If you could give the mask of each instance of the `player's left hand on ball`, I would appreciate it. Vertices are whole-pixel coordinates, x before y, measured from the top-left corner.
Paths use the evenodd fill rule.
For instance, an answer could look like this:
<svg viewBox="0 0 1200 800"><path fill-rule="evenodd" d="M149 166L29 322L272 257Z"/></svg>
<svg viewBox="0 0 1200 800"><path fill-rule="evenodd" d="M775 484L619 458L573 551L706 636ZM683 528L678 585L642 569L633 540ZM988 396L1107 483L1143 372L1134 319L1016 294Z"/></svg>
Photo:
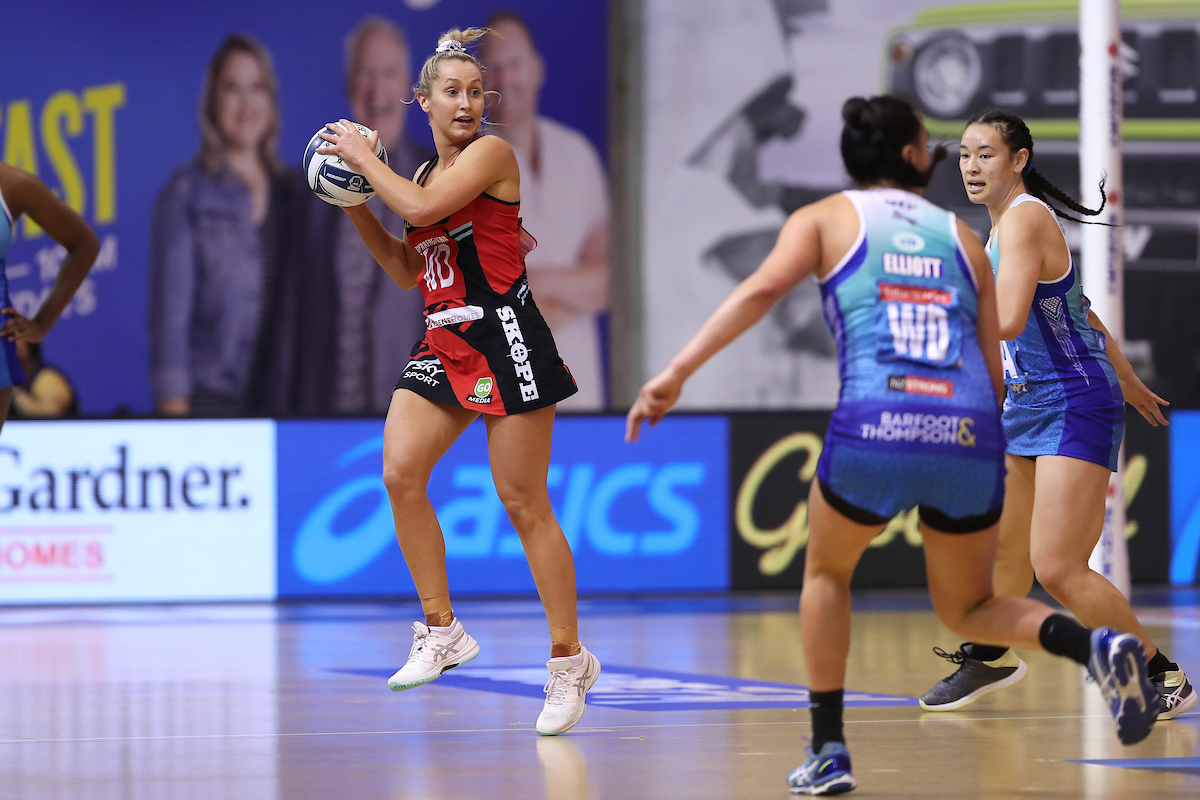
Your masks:
<svg viewBox="0 0 1200 800"><path fill-rule="evenodd" d="M627 416L626 442L635 442L639 440L641 423L648 420L651 427L659 422L678 400L684 381L668 368L643 386Z"/></svg>
<svg viewBox="0 0 1200 800"><path fill-rule="evenodd" d="M362 164L374 156L378 138L378 131L371 131L369 136L363 136L356 126L348 120L343 119L336 123L328 123L325 129L318 134L329 144L315 151L319 154L336 154L353 167L361 169Z"/></svg>
<svg viewBox="0 0 1200 800"><path fill-rule="evenodd" d="M40 342L47 332L42 325L23 316L13 307L0 308L0 313L9 318L0 327L0 337L6 338L11 341Z"/></svg>

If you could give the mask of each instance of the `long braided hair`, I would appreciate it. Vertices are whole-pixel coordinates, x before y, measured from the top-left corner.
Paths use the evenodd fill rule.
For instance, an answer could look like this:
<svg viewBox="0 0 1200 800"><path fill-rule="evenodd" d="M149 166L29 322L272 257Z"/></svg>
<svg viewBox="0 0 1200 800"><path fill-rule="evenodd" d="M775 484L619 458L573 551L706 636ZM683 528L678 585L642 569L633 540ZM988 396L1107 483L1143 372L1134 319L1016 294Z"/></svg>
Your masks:
<svg viewBox="0 0 1200 800"><path fill-rule="evenodd" d="M1049 181L1034 166L1034 144L1029 128L1019 116L1001 109L990 109L978 113L967 121L966 127L977 124L991 125L999 132L1004 143L1013 154L1024 148L1030 153L1022 175L1027 190L1030 194L1046 203L1059 218L1083 224L1098 224L1112 227L1111 223L1082 219L1072 216L1064 211L1059 205L1084 216L1096 216L1102 212L1107 202L1107 196L1104 190L1107 177L1102 177L1099 183L1101 198L1100 207L1093 210L1082 205Z"/></svg>

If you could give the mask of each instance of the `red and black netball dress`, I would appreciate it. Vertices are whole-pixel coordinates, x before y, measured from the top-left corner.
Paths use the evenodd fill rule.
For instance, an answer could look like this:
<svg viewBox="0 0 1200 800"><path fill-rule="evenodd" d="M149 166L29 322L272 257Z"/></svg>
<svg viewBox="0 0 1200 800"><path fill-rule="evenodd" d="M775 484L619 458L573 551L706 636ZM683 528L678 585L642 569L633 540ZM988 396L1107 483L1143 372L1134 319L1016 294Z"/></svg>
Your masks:
<svg viewBox="0 0 1200 800"><path fill-rule="evenodd" d="M528 286L519 220L519 203L501 201L484 193L461 209L433 225L414 227L406 224L407 241L424 260L425 270L418 282L425 301L426 334L414 349L395 388L411 390L431 400L499 416L530 411L560 402L577 391L576 383L559 355L550 330L535 303ZM417 176L421 186L437 162L436 155Z"/></svg>

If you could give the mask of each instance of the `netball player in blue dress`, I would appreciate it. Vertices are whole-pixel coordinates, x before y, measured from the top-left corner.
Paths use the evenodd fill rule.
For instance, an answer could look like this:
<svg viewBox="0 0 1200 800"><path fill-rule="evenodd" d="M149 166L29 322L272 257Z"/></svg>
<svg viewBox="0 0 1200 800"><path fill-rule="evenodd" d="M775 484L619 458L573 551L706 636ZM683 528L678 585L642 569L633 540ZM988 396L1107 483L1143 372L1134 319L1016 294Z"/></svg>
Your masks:
<svg viewBox="0 0 1200 800"><path fill-rule="evenodd" d="M1196 693L1182 670L1154 645L1124 597L1108 580L1088 567L1089 556L1102 533L1109 476L1115 470L1124 427L1124 402L1129 402L1153 425L1168 424L1159 407L1167 403L1146 389L1081 293L1081 281L1055 214L1074 219L1048 204L1052 200L1079 214L1094 215L1051 184L1033 166L1033 141L1025 122L1008 112L991 109L969 120L960 144L960 170L971 201L988 207L993 228L986 248L995 274L1007 393L1003 413L1007 467L1006 496L993 586L999 594L1023 596L1031 589L1034 573L1044 588L1087 626L1107 625L1138 635L1149 655L1149 673L1162 699L1161 719L1170 719L1196 704ZM934 651L960 665L957 671L931 688L920 701L926 710L956 710L986 694L1019 681L1027 665L1006 647L965 643L956 654Z"/></svg>
<svg viewBox="0 0 1200 800"><path fill-rule="evenodd" d="M0 311L3 321L0 325L0 427L6 420L14 386L25 382L25 377L15 351L15 341L40 342L63 312L88 273L99 251L97 236L79 215L57 197L36 176L0 163ZM67 251L51 289L33 318L26 318L13 307L8 293L5 258L16 233L17 220L25 214Z"/></svg>
<svg viewBox="0 0 1200 800"><path fill-rule="evenodd" d="M856 787L842 731L842 698L850 635L850 579L863 550L897 512L919 505L930 591L939 618L954 631L973 632L972 638L1044 649L1088 666L1110 703L1122 742L1144 739L1155 722L1159 699L1147 679L1142 645L1137 637L1104 627L1093 631L1029 598L992 596L991 579L1003 493L1003 443L998 398L1002 385L998 326L991 269L982 245L965 225L921 197L934 165L927 149L928 134L911 106L900 98L851 98L843 107L842 157L858 189L834 195L791 214L766 261L727 298L668 367L643 387L627 419L627 438L636 440L641 421L658 422L676 402L686 377L756 322L800 281L812 273L821 284L826 321L837 342L842 387L809 496L809 531L800 614L814 731L809 756L787 779L793 794L838 794Z"/></svg>

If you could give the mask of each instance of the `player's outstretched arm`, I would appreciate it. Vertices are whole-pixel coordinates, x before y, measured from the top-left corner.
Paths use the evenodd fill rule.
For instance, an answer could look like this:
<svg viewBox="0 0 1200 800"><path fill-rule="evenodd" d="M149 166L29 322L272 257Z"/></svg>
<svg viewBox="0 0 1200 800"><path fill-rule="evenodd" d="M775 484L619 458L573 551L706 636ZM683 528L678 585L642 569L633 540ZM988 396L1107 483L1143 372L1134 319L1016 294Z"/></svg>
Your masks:
<svg viewBox="0 0 1200 800"><path fill-rule="evenodd" d="M10 307L0 310L7 318L0 327L0 335L12 340L40 341L57 321L87 275L99 252L99 240L81 216L60 200L35 176L0 163L0 188L14 219L26 214L67 251L51 289L32 319L26 318Z"/></svg>
<svg viewBox="0 0 1200 800"><path fill-rule="evenodd" d="M677 401L684 381L710 358L761 319L774 304L817 267L820 255L820 236L813 205L794 213L785 224L772 251L756 271L748 277L727 297L664 371L644 385L627 417L626 441L637 441L642 421L656 425Z"/></svg>
<svg viewBox="0 0 1200 800"><path fill-rule="evenodd" d="M1106 352L1115 370L1120 383L1125 401L1134 407L1152 426L1165 425L1170 424L1160 408L1171 404L1149 390L1137 375L1132 366L1095 312L1089 309L1087 316L1089 325L1103 334L1105 338Z"/></svg>

